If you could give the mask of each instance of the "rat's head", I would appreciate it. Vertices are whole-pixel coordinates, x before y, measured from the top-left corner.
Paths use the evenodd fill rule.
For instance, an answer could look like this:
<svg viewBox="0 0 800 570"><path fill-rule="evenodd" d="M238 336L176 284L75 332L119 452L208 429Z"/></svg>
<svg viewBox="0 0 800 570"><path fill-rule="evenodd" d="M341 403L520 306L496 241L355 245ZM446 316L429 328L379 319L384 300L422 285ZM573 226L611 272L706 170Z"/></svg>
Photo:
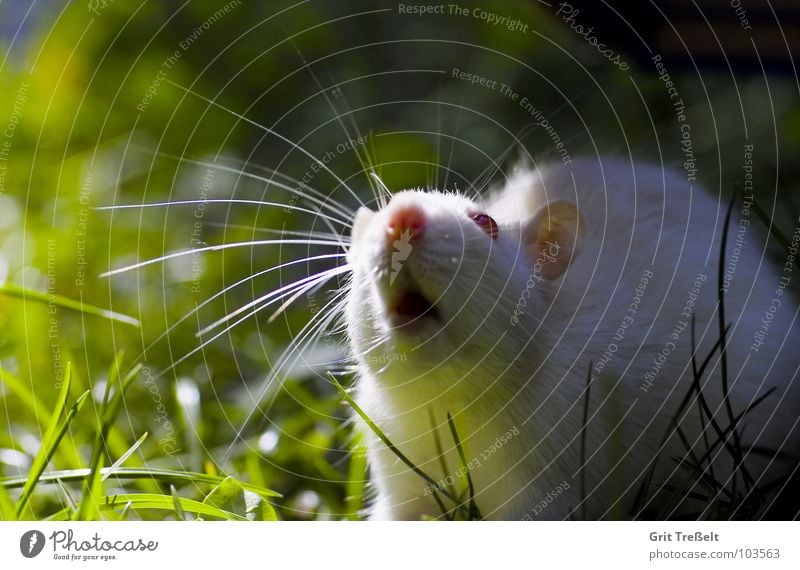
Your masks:
<svg viewBox="0 0 800 570"><path fill-rule="evenodd" d="M556 281L577 251L579 218L573 204L561 201L551 203L528 219L490 214L486 207L461 195L436 192L406 191L394 195L389 204L377 212L362 207L356 215L348 258L354 269L347 310L348 327L355 358L383 381L400 383L424 376L462 378L480 367L484 376L492 365L504 366L505 351L517 351L519 343L513 339L530 338L556 287Z"/></svg>

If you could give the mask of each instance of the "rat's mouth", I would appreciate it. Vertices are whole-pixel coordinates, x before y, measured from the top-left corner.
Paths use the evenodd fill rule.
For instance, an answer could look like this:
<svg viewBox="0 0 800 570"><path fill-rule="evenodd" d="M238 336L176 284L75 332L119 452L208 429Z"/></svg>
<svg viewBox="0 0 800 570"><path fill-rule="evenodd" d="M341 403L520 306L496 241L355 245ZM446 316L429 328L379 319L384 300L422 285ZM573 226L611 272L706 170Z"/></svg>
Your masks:
<svg viewBox="0 0 800 570"><path fill-rule="evenodd" d="M395 326L404 326L431 320L439 321L439 312L435 306L427 297L414 287L408 287L393 300L389 306L389 311L393 319Z"/></svg>

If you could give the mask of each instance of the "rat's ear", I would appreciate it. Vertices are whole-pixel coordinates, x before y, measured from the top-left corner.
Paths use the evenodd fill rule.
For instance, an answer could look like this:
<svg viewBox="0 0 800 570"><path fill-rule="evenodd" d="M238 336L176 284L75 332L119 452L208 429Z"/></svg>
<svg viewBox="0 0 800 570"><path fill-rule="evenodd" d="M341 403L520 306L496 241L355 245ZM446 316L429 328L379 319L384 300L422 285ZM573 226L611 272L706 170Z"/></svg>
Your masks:
<svg viewBox="0 0 800 570"><path fill-rule="evenodd" d="M528 253L528 257L538 273L547 279L553 279L559 276L565 271L574 255L580 253L584 230L584 224L575 204L565 200L555 200L541 207L530 220L523 224L522 239Z"/></svg>

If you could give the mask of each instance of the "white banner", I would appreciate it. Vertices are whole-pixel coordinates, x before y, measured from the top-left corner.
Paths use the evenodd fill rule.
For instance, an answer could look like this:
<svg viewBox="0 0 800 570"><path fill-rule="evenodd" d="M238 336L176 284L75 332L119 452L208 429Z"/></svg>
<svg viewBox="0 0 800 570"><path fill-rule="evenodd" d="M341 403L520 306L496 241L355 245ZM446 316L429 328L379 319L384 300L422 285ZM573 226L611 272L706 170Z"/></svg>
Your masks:
<svg viewBox="0 0 800 570"><path fill-rule="evenodd" d="M620 522L598 523L581 522L381 523L314 522L304 523L201 523L179 522L145 523L0 523L0 557L4 569L76 568L121 569L163 568L200 562L203 568L255 567L260 568L314 568L358 570L453 568L472 569L555 568L754 569L800 568L800 523L774 522L745 523L731 522Z"/></svg>

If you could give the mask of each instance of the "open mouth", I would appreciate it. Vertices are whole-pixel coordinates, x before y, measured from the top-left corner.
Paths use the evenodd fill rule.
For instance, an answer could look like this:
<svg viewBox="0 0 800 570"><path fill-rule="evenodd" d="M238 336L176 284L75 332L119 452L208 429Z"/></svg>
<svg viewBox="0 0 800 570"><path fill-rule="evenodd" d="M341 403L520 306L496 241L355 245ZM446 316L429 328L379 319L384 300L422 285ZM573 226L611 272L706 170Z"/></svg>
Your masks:
<svg viewBox="0 0 800 570"><path fill-rule="evenodd" d="M413 288L408 288L396 298L390 307L390 311L394 318L396 325L402 326L423 320L431 319L438 320L439 314L435 306L420 292Z"/></svg>

